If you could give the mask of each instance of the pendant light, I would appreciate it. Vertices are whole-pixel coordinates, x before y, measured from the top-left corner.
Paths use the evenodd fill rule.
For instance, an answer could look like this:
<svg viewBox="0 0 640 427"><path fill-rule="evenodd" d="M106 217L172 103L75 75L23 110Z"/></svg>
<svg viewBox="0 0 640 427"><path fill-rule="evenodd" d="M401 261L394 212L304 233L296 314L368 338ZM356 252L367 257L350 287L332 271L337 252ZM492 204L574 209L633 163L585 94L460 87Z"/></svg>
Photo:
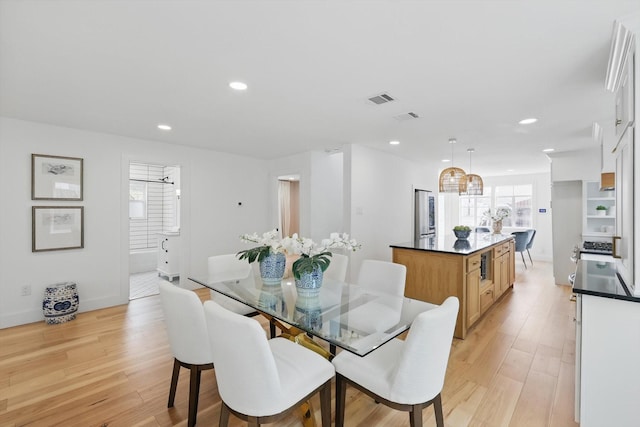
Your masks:
<svg viewBox="0 0 640 427"><path fill-rule="evenodd" d="M443 192L456 193L460 194L466 192L467 183L465 170L453 166L453 146L457 141L453 137L448 141L451 144L452 156L451 155L452 166L443 170L440 174L439 181L439 192Z"/></svg>
<svg viewBox="0 0 640 427"><path fill-rule="evenodd" d="M462 192L459 194L474 195L483 195L483 180L479 175L471 173L471 160L472 154L475 150L472 148L466 149L469 153L469 172L466 176L466 192Z"/></svg>

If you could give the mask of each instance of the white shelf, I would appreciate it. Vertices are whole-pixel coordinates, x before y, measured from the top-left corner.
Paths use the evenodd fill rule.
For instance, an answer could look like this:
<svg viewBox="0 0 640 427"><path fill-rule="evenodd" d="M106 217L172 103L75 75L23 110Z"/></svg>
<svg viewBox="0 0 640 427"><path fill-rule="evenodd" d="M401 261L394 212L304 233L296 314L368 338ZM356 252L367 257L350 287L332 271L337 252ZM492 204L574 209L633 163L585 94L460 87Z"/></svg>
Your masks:
<svg viewBox="0 0 640 427"><path fill-rule="evenodd" d="M603 215L605 216L599 215L587 215L586 217L590 219L615 219L615 216L609 215Z"/></svg>
<svg viewBox="0 0 640 427"><path fill-rule="evenodd" d="M582 233L583 236L602 237L613 237L614 234L612 233L608 233L593 231L587 231Z"/></svg>
<svg viewBox="0 0 640 427"><path fill-rule="evenodd" d="M588 197L587 200L590 201L615 201L615 197Z"/></svg>

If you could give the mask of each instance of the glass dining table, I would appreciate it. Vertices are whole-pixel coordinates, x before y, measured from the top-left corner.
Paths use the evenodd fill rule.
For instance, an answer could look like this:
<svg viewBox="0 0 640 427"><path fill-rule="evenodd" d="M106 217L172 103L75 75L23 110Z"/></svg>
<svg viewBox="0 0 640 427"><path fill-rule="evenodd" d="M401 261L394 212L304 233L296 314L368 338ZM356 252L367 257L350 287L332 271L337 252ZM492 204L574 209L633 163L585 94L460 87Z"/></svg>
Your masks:
<svg viewBox="0 0 640 427"><path fill-rule="evenodd" d="M365 356L410 328L411 324L418 314L438 306L418 300L368 290L363 286L339 282L325 277L319 292L313 295L299 293L292 278L283 280L278 284L264 284L260 278L251 273L246 277L215 282L203 277L190 277L189 280L248 306L258 311L299 329L310 335L326 341L332 345L361 356Z"/></svg>

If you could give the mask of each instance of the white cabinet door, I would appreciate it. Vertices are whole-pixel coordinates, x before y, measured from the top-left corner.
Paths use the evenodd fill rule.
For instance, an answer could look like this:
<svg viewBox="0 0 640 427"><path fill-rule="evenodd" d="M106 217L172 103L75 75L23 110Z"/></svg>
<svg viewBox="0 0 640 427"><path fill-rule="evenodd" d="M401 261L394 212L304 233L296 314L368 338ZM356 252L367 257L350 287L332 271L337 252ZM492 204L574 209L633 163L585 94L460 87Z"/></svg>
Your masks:
<svg viewBox="0 0 640 427"><path fill-rule="evenodd" d="M164 275L168 277L171 282L174 277L179 276L179 236L175 235L161 234L158 237L158 261L157 270L159 275Z"/></svg>
<svg viewBox="0 0 640 427"><path fill-rule="evenodd" d="M634 134L634 128L628 128L618 146L616 153L616 210L617 214L616 219L615 256L618 271L626 285L633 291L634 277L634 185L634 146L633 142Z"/></svg>

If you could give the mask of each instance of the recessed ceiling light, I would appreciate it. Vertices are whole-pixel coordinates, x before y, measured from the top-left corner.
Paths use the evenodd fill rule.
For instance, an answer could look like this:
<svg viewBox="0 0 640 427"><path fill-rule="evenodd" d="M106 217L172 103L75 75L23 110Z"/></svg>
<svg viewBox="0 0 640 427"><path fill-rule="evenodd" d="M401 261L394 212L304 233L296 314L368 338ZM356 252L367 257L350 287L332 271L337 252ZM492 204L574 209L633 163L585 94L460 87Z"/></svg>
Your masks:
<svg viewBox="0 0 640 427"><path fill-rule="evenodd" d="M396 140L389 141L389 144L392 145L399 145L400 143L400 142Z"/></svg>
<svg viewBox="0 0 640 427"><path fill-rule="evenodd" d="M165 124L160 124L156 127L161 130L168 131L172 129L173 128L169 125Z"/></svg>
<svg viewBox="0 0 640 427"><path fill-rule="evenodd" d="M509 172L513 172L515 170L513 169L508 169L505 171Z"/></svg>
<svg viewBox="0 0 640 427"><path fill-rule="evenodd" d="M241 91L246 90L248 86L245 83L236 81L237 82L233 82L229 83L229 85L232 89Z"/></svg>
<svg viewBox="0 0 640 427"><path fill-rule="evenodd" d="M525 125L530 124L537 122L537 118L527 118L525 119L521 120L520 119L519 124Z"/></svg>
<svg viewBox="0 0 640 427"><path fill-rule="evenodd" d="M541 150L546 153L555 151L555 149L551 148L548 148Z"/></svg>
<svg viewBox="0 0 640 427"><path fill-rule="evenodd" d="M447 163L451 161L450 159L442 159L443 164L444 163Z"/></svg>

